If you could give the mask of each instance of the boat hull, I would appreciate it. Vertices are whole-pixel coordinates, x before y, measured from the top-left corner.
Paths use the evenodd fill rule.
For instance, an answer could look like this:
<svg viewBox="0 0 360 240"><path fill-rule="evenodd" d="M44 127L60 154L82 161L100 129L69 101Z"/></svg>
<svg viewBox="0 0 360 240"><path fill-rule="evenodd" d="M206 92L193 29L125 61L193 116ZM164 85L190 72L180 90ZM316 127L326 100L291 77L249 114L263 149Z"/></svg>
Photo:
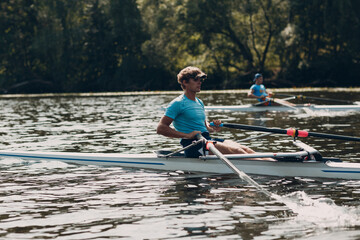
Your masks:
<svg viewBox="0 0 360 240"><path fill-rule="evenodd" d="M0 158L18 158L26 160L55 160L74 164L108 166L131 168L150 169L168 171L175 171L180 170L182 171L227 174L233 172L219 159L204 159L177 157L158 157L155 153L145 154L115 154L107 153L103 154L99 153L78 153L56 152L20 152L0 151ZM316 161L308 162L291 162L232 159L231 162L239 169L248 174L250 174L285 177L300 177L323 178L347 179L360 180L360 163L329 162L320 162Z"/></svg>

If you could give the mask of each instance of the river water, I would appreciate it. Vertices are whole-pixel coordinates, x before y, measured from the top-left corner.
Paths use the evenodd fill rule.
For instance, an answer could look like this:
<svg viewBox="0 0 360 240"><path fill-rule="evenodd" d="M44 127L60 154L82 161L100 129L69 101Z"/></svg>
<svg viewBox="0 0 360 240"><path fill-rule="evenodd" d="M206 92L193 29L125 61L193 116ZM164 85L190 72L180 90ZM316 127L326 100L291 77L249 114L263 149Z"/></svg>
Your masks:
<svg viewBox="0 0 360 240"><path fill-rule="evenodd" d="M354 181L254 176L252 177L267 190L283 197L282 202L270 199L233 175L219 175L158 171L112 167L80 166L54 161L30 161L3 157L0 161L0 239L198 239L338 239L360 239L360 181ZM179 149L178 140L156 135L156 126L163 113L162 108L179 93L133 94L102 96L74 96L0 98L1 109L0 118L1 148L9 150L120 153L146 153L159 149ZM348 112L313 112L288 112L245 113L241 112L208 112L208 119L219 119L226 122L282 128L294 127L315 132L360 136L360 113ZM324 156L339 157L347 161L360 162L360 144L336 140L310 138L301 140L319 150ZM249 141L245 144L257 151L288 151L297 150L286 136L273 135ZM238 104L251 102L243 92L203 92L198 96L208 105ZM301 92L305 95L360 101L359 91ZM224 129L215 136L240 140L260 133Z"/></svg>

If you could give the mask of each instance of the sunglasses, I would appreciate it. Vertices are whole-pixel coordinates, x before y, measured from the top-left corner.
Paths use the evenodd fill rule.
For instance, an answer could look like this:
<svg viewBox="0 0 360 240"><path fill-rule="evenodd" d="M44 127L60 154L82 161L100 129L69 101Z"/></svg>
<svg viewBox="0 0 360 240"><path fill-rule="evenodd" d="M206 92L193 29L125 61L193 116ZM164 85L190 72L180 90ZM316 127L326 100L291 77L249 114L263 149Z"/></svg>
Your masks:
<svg viewBox="0 0 360 240"><path fill-rule="evenodd" d="M207 78L207 76L205 75L201 75L203 76L197 76L193 78L195 82L201 81L202 84Z"/></svg>

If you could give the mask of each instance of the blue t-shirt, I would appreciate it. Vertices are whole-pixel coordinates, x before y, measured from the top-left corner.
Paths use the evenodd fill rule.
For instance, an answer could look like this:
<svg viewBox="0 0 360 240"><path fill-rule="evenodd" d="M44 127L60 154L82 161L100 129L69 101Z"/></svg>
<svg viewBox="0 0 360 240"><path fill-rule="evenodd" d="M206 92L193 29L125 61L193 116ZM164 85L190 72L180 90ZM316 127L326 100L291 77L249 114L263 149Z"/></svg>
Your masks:
<svg viewBox="0 0 360 240"><path fill-rule="evenodd" d="M250 89L250 90L254 90L253 94L256 96L260 97L261 96L267 97L269 95L266 93L266 89L264 85L262 83L261 85L253 84ZM258 98L258 99L261 103L262 100Z"/></svg>
<svg viewBox="0 0 360 240"><path fill-rule="evenodd" d="M173 126L177 131L185 133L189 133L193 131L197 131L206 132L208 131L205 125L206 116L203 102L200 99L196 98L195 101L188 99L184 93L170 102L165 112L165 116L169 117L173 119Z"/></svg>

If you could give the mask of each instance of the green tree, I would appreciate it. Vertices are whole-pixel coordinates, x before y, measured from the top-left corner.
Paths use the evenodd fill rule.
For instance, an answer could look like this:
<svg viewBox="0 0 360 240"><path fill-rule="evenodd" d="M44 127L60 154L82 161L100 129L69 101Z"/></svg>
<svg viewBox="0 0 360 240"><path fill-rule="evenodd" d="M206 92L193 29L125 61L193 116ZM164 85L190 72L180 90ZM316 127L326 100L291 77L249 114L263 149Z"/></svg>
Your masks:
<svg viewBox="0 0 360 240"><path fill-rule="evenodd" d="M85 25L85 40L83 48L83 53L84 59L82 67L84 76L78 84L77 89L84 91L94 91L94 89L101 91L105 91L109 89L108 87L114 76L117 66L116 48L113 40L112 25L109 15L110 7L108 3L100 0L92 0L87 11L85 14L86 18Z"/></svg>
<svg viewBox="0 0 360 240"><path fill-rule="evenodd" d="M20 0L18 1L5 1L0 3L0 18L2 23L0 29L1 33L0 40L2 46L0 51L1 57L1 71L3 86L3 91L7 91L17 86L18 83L26 83L38 79L35 69L38 67L36 59L33 58L32 38L36 30L35 25L37 24L36 11L33 7L33 0L25 1L27 0Z"/></svg>
<svg viewBox="0 0 360 240"><path fill-rule="evenodd" d="M118 69L116 69L115 78L111 83L111 87L117 89L121 88L124 90L129 90L141 88L145 80L141 81L142 77L141 71L144 71L142 56L141 45L147 37L142 28L143 24L140 13L135 0L128 0L122 1L114 0L110 0L110 14L112 23L113 35L113 40L115 45Z"/></svg>
<svg viewBox="0 0 360 240"><path fill-rule="evenodd" d="M360 8L359 2L350 0L338 1L322 1L320 0L308 1L295 0L290 2L290 22L294 28L292 30L293 36L296 40L287 45L286 54L289 58L289 63L285 72L285 78L298 85L316 85L320 86L353 85L353 81L360 73L359 67L360 45L360 26L359 18L357 13Z"/></svg>
<svg viewBox="0 0 360 240"><path fill-rule="evenodd" d="M221 1L213 0L89 0L77 1L8 0L0 2L0 89L4 92L35 92L112 91L170 89L180 89L174 78L179 70L188 65L195 65L200 67L210 75L205 88L212 89L249 87L254 73L260 71L265 74L268 86L345 86L358 85L354 80L360 77L360 21L357 13L360 8L360 2L353 0L336 1L324 0L305 1L301 0L225 0Z"/></svg>
<svg viewBox="0 0 360 240"><path fill-rule="evenodd" d="M255 71L265 71L267 65L275 66L276 59L267 55L274 55L275 46L272 42L274 38L279 36L286 24L286 18L282 18L287 9L286 1L245 1L227 0L223 1L209 0L169 1L142 0L141 4L144 16L148 19L151 15L156 17L151 21L146 21L152 37L145 45L147 51L151 53L156 62L173 62L178 70L187 65L197 65L203 67L215 77L209 81L212 87L234 88L240 86L239 82L247 83ZM155 48L157 54L152 53Z"/></svg>

